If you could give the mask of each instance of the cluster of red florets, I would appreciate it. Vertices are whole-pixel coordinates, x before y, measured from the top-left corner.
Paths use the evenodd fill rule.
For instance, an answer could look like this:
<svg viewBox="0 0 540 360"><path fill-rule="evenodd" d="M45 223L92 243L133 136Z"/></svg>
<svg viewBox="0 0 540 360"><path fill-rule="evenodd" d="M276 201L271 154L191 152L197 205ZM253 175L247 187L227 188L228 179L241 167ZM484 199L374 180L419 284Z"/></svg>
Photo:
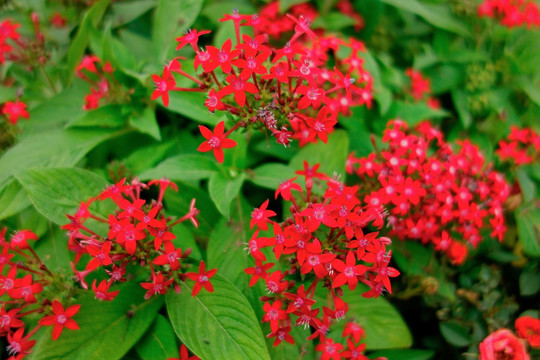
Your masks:
<svg viewBox="0 0 540 360"><path fill-rule="evenodd" d="M65 294L58 294L58 288L66 289L65 285L58 287L58 282L63 281L58 276L50 272L29 244L29 240L38 240L38 236L30 230L22 230L14 233L9 241L6 241L6 227L0 233L0 295L2 299L0 311L0 337L7 337L7 352L12 360L21 359L30 353L35 341L30 339L41 326L53 326L52 337L54 341L59 337L65 327L72 330L78 329L78 324L71 318L78 312L80 305L73 305L65 309L60 301L53 298L69 299L69 291ZM26 324L22 319L34 313L45 314L29 332ZM51 304L50 299L54 299Z"/></svg>
<svg viewBox="0 0 540 360"><path fill-rule="evenodd" d="M256 35L265 34L274 38L275 39L280 39L287 33L289 33L293 30L295 25L292 19L284 15L280 8L280 1L273 1L264 6L260 9L258 14L253 15L249 21L249 25L253 26ZM297 18L302 16L313 21L318 17L317 9L309 3L305 2L291 6L287 11L288 13Z"/></svg>
<svg viewBox="0 0 540 360"><path fill-rule="evenodd" d="M348 304L341 298L343 285L354 291L360 281L370 289L362 295L366 297L377 297L385 290L391 291L390 278L400 274L397 270L388 266L392 252L387 250L388 238L378 237L378 232L364 232L369 223L379 228L384 224L381 215L375 208L361 208L357 193L357 187L347 187L341 182L322 173L317 172L319 165L311 167L305 162L304 170L295 172L305 178L305 191L295 182L296 177L283 182L276 192L276 198L280 196L291 203L291 216L279 224L269 219L277 214L267 209L268 200L252 212L250 226L257 229L248 244L249 253L255 260L255 266L244 271L251 276L250 287L260 279L265 282L269 295L263 297L265 314L262 321L270 323L271 333L267 336L276 338L274 345L278 345L283 340L295 342L290 334L291 325L312 326L315 330L309 339L319 338L324 344L332 319L344 318L348 310ZM316 286L327 289L331 301L320 309L315 298ZM285 270L272 270L274 265L264 252L264 248L270 248L276 261L281 261ZM271 226L274 236L260 237L258 232L269 230Z"/></svg>
<svg viewBox="0 0 540 360"><path fill-rule="evenodd" d="M467 141L457 141L460 147L458 151L454 151L444 140L441 133L426 122L420 124L414 129L409 129L401 119L388 122L382 141L388 144L387 148L373 153L366 157L357 158L351 153L346 167L349 173L355 172L361 179L360 192L367 195L365 199L370 208L390 212L387 221L391 234L403 239L415 239L427 243L433 243L436 250L444 252L454 264L460 264L465 260L468 250L466 244L470 244L475 248L482 239L481 230L491 229L491 235L501 241L506 229L502 206L509 193L509 187L502 175L494 171L485 164L484 158L476 146Z"/></svg>
<svg viewBox="0 0 540 360"><path fill-rule="evenodd" d="M507 140L501 140L498 145L499 149L495 153L504 161L511 161L513 160L516 165L520 165L532 163L538 156L540 149L540 134L536 133L533 129L529 128L520 129L515 126L511 126L511 132L508 136Z"/></svg>
<svg viewBox="0 0 540 360"><path fill-rule="evenodd" d="M540 320L529 316L522 316L515 321L515 329L518 336L516 337L511 330L504 328L499 329L488 336L479 344L479 360L503 359L514 360L527 360L531 359L526 347L526 342L533 348L540 348Z"/></svg>
<svg viewBox="0 0 540 360"><path fill-rule="evenodd" d="M98 283L96 279L91 286L97 299L111 301L120 291L109 291L114 282L126 281L125 276L128 265L135 264L148 267L151 274L149 281L140 285L147 290L145 299L158 294L164 294L172 287L179 292L181 282L189 278L194 281L193 296L197 294L203 286L207 291L214 291L209 279L215 274L216 270L206 271L204 261L200 262L199 271L186 273L186 269L192 267L186 259L192 249L183 249L175 243L176 236L170 231L174 226L188 219L197 227L196 215L200 212L195 208L195 200L192 201L189 212L183 217L176 219L165 216L162 201L164 195L167 189L171 188L177 191L177 185L165 179L151 181L147 184L135 181L128 185L123 180L109 187L98 196L82 203L79 209L73 216L69 215L70 223L61 227L69 231L69 249L76 253L75 263L72 267L82 287L88 289L85 277L90 273L100 268L106 269L107 277ZM115 212L104 218L91 212L90 205L94 202L105 201L111 199L117 207ZM159 186L159 199L148 202L141 197L142 192L150 186ZM82 271L75 268L84 253L90 256L90 260ZM107 225L108 231L104 231L100 223Z"/></svg>
<svg viewBox="0 0 540 360"><path fill-rule="evenodd" d="M431 108L438 109L440 106L439 100L431 96L431 83L430 79L426 77L419 71L409 68L405 73L410 79L410 92L415 102L426 101Z"/></svg>
<svg viewBox="0 0 540 360"><path fill-rule="evenodd" d="M478 6L478 13L480 17L498 18L501 24L507 27L512 27L525 25L528 27L536 27L540 26L540 11L537 4L533 1L519 0L485 0Z"/></svg>
<svg viewBox="0 0 540 360"><path fill-rule="evenodd" d="M85 55L76 69L76 75L87 82L91 85L91 92L85 98L84 110L90 110L95 109L106 103L118 103L127 101L129 98L130 91L126 90L113 75L115 70L109 62L103 63L96 55Z"/></svg>
<svg viewBox="0 0 540 360"><path fill-rule="evenodd" d="M220 125L219 136L211 135L212 131L201 128L207 140L200 151L217 150L222 155L223 138L239 127L259 129L272 134L278 143L287 145L295 138L301 145L321 139L325 143L328 134L332 132L339 113L348 114L350 105L372 105L372 79L369 73L363 69L363 60L359 54L365 47L357 40L344 41L332 36L318 37L309 27L311 22L302 16L298 18L288 15L294 27L294 34L283 48L274 48L268 44L268 36L264 34L253 37L239 34L241 25L249 26L254 20L254 16L241 15L236 12L224 17L222 21L233 20L236 30L236 46L230 38L219 48L211 46L201 49L197 47L199 37L210 32L191 30L178 39L177 50L189 44L196 52L194 65L197 70L201 66L203 73L196 78L183 71L177 57L165 67L162 76L152 75L157 89L152 93L152 100L162 97L164 104L168 105L170 91L199 91L209 93L205 104L209 111L226 111L236 116L235 125L228 131L224 133L224 125ZM174 74L186 76L198 84L198 88L177 88ZM331 70L327 68L331 53L336 55L342 47L349 48L350 56L345 59L336 57L332 59L336 66ZM300 41L302 37L309 37L310 44ZM359 79L357 86L354 77ZM224 159L218 156L220 162Z"/></svg>

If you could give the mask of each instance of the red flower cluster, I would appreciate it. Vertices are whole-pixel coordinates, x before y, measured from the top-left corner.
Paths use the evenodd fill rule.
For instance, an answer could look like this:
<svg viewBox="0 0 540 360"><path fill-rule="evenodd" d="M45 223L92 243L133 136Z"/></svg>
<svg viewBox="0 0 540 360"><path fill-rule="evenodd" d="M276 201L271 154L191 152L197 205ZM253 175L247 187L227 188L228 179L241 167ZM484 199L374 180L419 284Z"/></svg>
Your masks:
<svg viewBox="0 0 540 360"><path fill-rule="evenodd" d="M52 335L53 341L59 337L64 327L74 330L78 329L78 325L72 318L77 312L81 305L74 305L65 310L61 303L56 299L52 302L44 295L44 290L53 289L58 289L59 277L49 271L29 244L29 240L38 240L38 236L30 230L22 230L14 233L9 241L6 240L6 227L0 233L0 295L2 299L0 311L0 337L7 337L7 353L12 357L8 359L18 360L23 358L30 353L35 341L30 339L40 327L54 325ZM28 324L21 319L33 313L41 313L45 314L34 328L27 332L26 326L34 320L28 320ZM68 294L57 294L57 296L64 297ZM14 260L17 255L18 261Z"/></svg>
<svg viewBox="0 0 540 360"><path fill-rule="evenodd" d="M252 16L248 24L252 26L256 35L265 34L274 38L275 39L279 39L293 30L295 24L292 19L284 15L280 8L280 1L273 1L262 7L258 14ZM317 9L308 2L304 2L290 7L287 12L298 19L301 16L313 22L318 16Z"/></svg>
<svg viewBox="0 0 540 360"><path fill-rule="evenodd" d="M226 135L240 127L270 132L280 144L287 146L293 138L298 140L301 146L320 139L325 143L328 134L332 132L339 113L348 114L350 106L357 105L371 106L372 100L372 79L370 74L364 70L360 52L364 50L363 44L357 40L344 41L333 36L319 37L309 28L310 22L307 18L288 15L290 30L294 30L293 35L283 48L275 48L268 44L267 33L252 37L240 34L240 26L251 26L258 17L235 14L225 16L221 21L233 20L236 30L236 46L231 39L227 39L220 48L209 46L205 49L198 49L197 45L199 37L210 32L191 30L178 39L178 49L189 45L196 51L195 68L202 67L202 73L197 78L190 76L183 71L178 57L164 67L163 76L152 75L156 87L151 99L163 98L164 106L168 105L170 91L202 91L208 94L205 104L209 111L226 111L236 116L235 123ZM200 151L219 150L214 152L221 163L223 142L219 141L206 142L201 146ZM197 83L199 88L177 88L174 74L185 76ZM207 140L220 138L204 127L200 128ZM348 48L349 56L344 59L336 56L342 48ZM216 130L218 134L223 135L224 126L220 124ZM311 43L302 42L302 38L308 38ZM328 67L330 63L335 65L332 70Z"/></svg>
<svg viewBox="0 0 540 360"><path fill-rule="evenodd" d="M82 108L87 111L97 108L104 103L117 103L126 102L129 98L131 91L125 89L113 75L115 70L108 61L101 65L102 61L95 55L85 55L76 69L76 75L80 78L88 82L91 86L91 92L85 98L85 104Z"/></svg>
<svg viewBox="0 0 540 360"><path fill-rule="evenodd" d="M540 11L537 4L533 1L519 0L484 0L478 7L478 15L481 17L499 18L500 23L505 26L510 28L512 27L526 25L528 28L540 26Z"/></svg>
<svg viewBox="0 0 540 360"><path fill-rule="evenodd" d="M439 109L440 105L437 99L430 96L431 92L431 83L429 78L424 77L422 73L412 68L408 68L405 73L410 79L410 90L411 94L416 102L425 100L430 108Z"/></svg>
<svg viewBox="0 0 540 360"><path fill-rule="evenodd" d="M252 212L251 227L257 229L248 244L249 253L255 260L255 266L244 271L251 276L250 287L260 279L265 282L270 295L263 297L265 314L262 321L270 323L271 331L270 337L275 337L275 346L284 340L293 344L294 340L289 333L292 325L312 326L316 331L308 339L319 338L323 344L329 341L326 337L332 320L343 318L348 311L348 304L341 299L342 287L346 286L353 291L360 281L370 288L364 293L363 297L378 297L385 289L391 291L390 278L399 275L398 271L388 265L392 254L386 247L391 243L388 238L378 237L378 232L364 232L368 224L380 227L384 224L380 213L372 208L361 208L357 194L357 187L348 187L339 181L317 171L319 164L312 167L304 162L304 170L295 172L305 178L305 192L295 181L296 177L282 183L276 192L276 198L280 195L285 200L291 202L291 216L279 224L269 219L277 214L267 208L268 200ZM317 285L327 289L332 305L319 307L315 297ZM282 260L282 270L271 270L274 265L264 252L263 248L271 248L276 260ZM274 237L261 237L258 232L267 230L271 226Z"/></svg>
<svg viewBox="0 0 540 360"><path fill-rule="evenodd" d="M518 338L508 329L499 329L487 337L480 343L479 348L480 355L479 356L479 360L529 360L530 358L523 342Z"/></svg>
<svg viewBox="0 0 540 360"><path fill-rule="evenodd" d="M39 15L35 12L31 14L31 21L34 26L35 38L25 38L21 37L17 29L22 25L9 19L4 20L0 24L0 65L7 61L18 63L24 65L30 70L36 67L44 65L50 57L45 48L45 40L43 34L40 30Z"/></svg>
<svg viewBox="0 0 540 360"><path fill-rule="evenodd" d="M78 211L73 215L68 215L70 223L61 227L69 231L69 249L76 253L75 263L79 262L83 254L89 254L90 260L81 272L72 264L76 277L84 289L88 289L88 284L84 281L87 275L99 268L104 268L108 276L97 284L96 279L91 286L97 299L111 301L120 291L109 291L114 282L125 281L126 267L131 263L149 267L150 281L140 285L147 290L146 299L158 294L165 294L171 286L180 292L180 283L188 278L195 281L193 296L197 294L203 286L207 291L214 291L209 280L217 270L206 271L204 262L200 263L198 272L184 272L190 265L183 261L192 251L173 244L177 236L170 231L174 226L188 219L197 227L196 215L200 212L195 208L195 199L192 201L189 212L184 216L176 220L165 216L162 201L164 194L169 187L178 190L175 184L165 179L151 181L147 184L135 180L130 184L126 184L125 179L109 187L96 197L82 203ZM94 202L99 202L108 199L112 200L116 206L116 210L106 219L92 213L89 206ZM150 186L156 186L160 189L158 199L148 203L141 196L142 191ZM106 224L108 230L104 232L99 223Z"/></svg>
<svg viewBox="0 0 540 360"><path fill-rule="evenodd" d="M19 118L22 117L28 119L30 115L26 109L27 105L23 102L18 99L14 102L9 101L5 103L2 108L2 114L4 114L9 122L14 125L18 122Z"/></svg>
<svg viewBox="0 0 540 360"><path fill-rule="evenodd" d="M482 231L487 228L491 230L491 235L501 241L506 229L502 206L509 193L509 188L502 175L492 170L490 166L485 164L483 156L476 146L467 141L457 141L460 147L459 151L454 151L444 140L441 133L427 122L421 123L414 129L409 129L402 120L393 120L388 123L382 140L389 146L381 152L375 152L366 157L358 158L351 154L347 163L347 173L355 173L362 179L359 191L363 194L369 194L365 198L369 207L381 212L389 212L388 221L391 234L403 239L414 239L433 244L437 250L445 253L453 263L460 264L465 260L468 250L466 244L471 244L474 248L482 239Z"/></svg>
<svg viewBox="0 0 540 360"><path fill-rule="evenodd" d="M508 136L508 141L501 140L498 145L499 149L495 153L504 161L509 161L513 160L516 165L520 165L532 163L538 156L538 152L540 151L540 134L536 133L533 129L529 128L520 129L515 126L511 126L511 132Z"/></svg>

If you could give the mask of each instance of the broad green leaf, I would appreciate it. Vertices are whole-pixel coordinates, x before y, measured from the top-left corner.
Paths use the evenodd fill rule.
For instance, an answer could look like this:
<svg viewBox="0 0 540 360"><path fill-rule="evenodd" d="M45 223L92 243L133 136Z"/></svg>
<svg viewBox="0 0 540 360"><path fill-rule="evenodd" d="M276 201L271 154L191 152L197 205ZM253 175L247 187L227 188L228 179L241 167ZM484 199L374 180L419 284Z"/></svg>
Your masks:
<svg viewBox="0 0 540 360"><path fill-rule="evenodd" d="M521 192L522 192L524 201L527 202L532 201L536 197L537 193L536 185L530 178L527 173L523 168L518 168L516 172L516 176L518 181Z"/></svg>
<svg viewBox="0 0 540 360"><path fill-rule="evenodd" d="M343 14L338 12L331 12L325 16L319 17L314 21L313 26L315 28L323 28L329 31L338 31L350 26L352 26L357 22L349 16Z"/></svg>
<svg viewBox="0 0 540 360"><path fill-rule="evenodd" d="M384 357L388 360L431 360L435 354L435 351L431 350L415 349L396 349L392 350L383 350L374 352L369 354L370 358Z"/></svg>
<svg viewBox="0 0 540 360"><path fill-rule="evenodd" d="M84 360L106 359L111 360L121 359L146 331L152 323L163 303L163 298L156 296L149 300L144 299L145 290L138 283L132 282L120 288L120 294L111 302L95 300L93 291L88 291L73 303L81 304L80 310L74 317L80 328L79 330L64 329L60 337L55 341L51 341L51 333L52 327L46 327L41 333L29 359Z"/></svg>
<svg viewBox="0 0 540 360"><path fill-rule="evenodd" d="M441 323L439 325L441 333L447 342L457 347L464 347L471 343L471 336L468 328L454 321L447 322Z"/></svg>
<svg viewBox="0 0 540 360"><path fill-rule="evenodd" d="M135 0L137 1L123 2L114 2L111 6L111 12L112 26L116 28L122 26L131 22L155 7L157 4L157 0Z"/></svg>
<svg viewBox="0 0 540 360"><path fill-rule="evenodd" d="M90 198L100 193L108 184L105 179L89 171L77 168L44 168L42 169L31 169L23 171L17 174L16 177L28 193L28 195L37 210L50 220L57 224L62 225L68 222L65 214L73 214L79 207L81 201L86 201Z"/></svg>
<svg viewBox="0 0 540 360"><path fill-rule="evenodd" d="M540 210L536 209L528 209L522 207L515 212L519 241L523 247L523 251L528 255L534 257L540 257Z"/></svg>
<svg viewBox="0 0 540 360"><path fill-rule="evenodd" d="M143 180L166 178L173 180L193 180L208 179L219 170L214 160L199 154L182 154L166 159L154 168L143 172L138 176Z"/></svg>
<svg viewBox="0 0 540 360"><path fill-rule="evenodd" d="M219 121L223 120L223 117L219 111L213 114L204 106L204 103L206 98L205 94L197 92L183 92L175 91L169 93L170 101L167 109L182 115L188 118L204 124L215 126Z"/></svg>
<svg viewBox="0 0 540 360"><path fill-rule="evenodd" d="M311 167L316 164L320 164L319 171L331 176L335 173L344 177L345 175L345 165L348 154L349 143L349 139L346 132L343 130L335 130L328 138L327 144L325 144L320 141L313 144L309 144L300 150L293 158L289 166L296 171L303 169L303 162L307 161Z"/></svg>
<svg viewBox="0 0 540 360"><path fill-rule="evenodd" d="M133 112L129 119L129 123L136 129L140 132L149 135L158 141L161 141L161 135L159 126L157 122L155 111L149 107L145 107L141 112L137 111Z"/></svg>
<svg viewBox="0 0 540 360"><path fill-rule="evenodd" d="M16 214L24 209L30 205L32 205L25 191L21 186L19 182L12 180L4 189L0 191L0 204L3 204L0 208L0 220L1 220Z"/></svg>
<svg viewBox="0 0 540 360"><path fill-rule="evenodd" d="M361 294L368 288L361 285L353 291L350 291L347 287L343 287L344 293L343 300L350 305L347 317L361 325L365 331L366 337L364 340L366 344L366 349L371 350L401 348L411 347L412 341L412 336L406 324L399 313L387 300L382 297L374 298L364 298ZM330 334L332 338L341 340L341 336L345 322L337 322Z"/></svg>
<svg viewBox="0 0 540 360"><path fill-rule="evenodd" d="M66 125L67 128L78 127L91 127L114 128L122 127L126 122L126 118L123 114L123 110L124 106L112 104L110 105L105 105L96 109L86 112L84 116L75 119Z"/></svg>
<svg viewBox="0 0 540 360"><path fill-rule="evenodd" d="M198 260L202 260L202 254L200 249L192 232L195 229L193 224L189 220L187 222L175 225L171 231L178 237L172 240L173 244L177 247L181 247L181 248L184 253L186 249L191 249L191 254L188 256L192 259Z"/></svg>
<svg viewBox="0 0 540 360"><path fill-rule="evenodd" d="M267 163L253 170L253 176L249 180L254 183L262 187L267 188L272 190L276 190L282 182L292 178L296 176L293 169L287 165L279 163Z"/></svg>
<svg viewBox="0 0 540 360"><path fill-rule="evenodd" d="M446 110L430 108L425 102L411 103L400 101L395 101L391 106L385 118L389 119L400 118L412 126L424 120L442 118L446 117L450 114Z"/></svg>
<svg viewBox="0 0 540 360"><path fill-rule="evenodd" d="M521 273L519 280L520 295L525 296L530 296L535 294L540 291L540 277L538 277L538 273L535 269L531 269L531 270Z"/></svg>
<svg viewBox="0 0 540 360"><path fill-rule="evenodd" d="M178 355L178 348L176 344L176 336L172 327L168 319L160 314L158 313L152 325L144 335L142 339L135 347L138 355L144 360L163 360L169 358L176 358Z"/></svg>
<svg viewBox="0 0 540 360"><path fill-rule="evenodd" d="M210 177L209 184L209 192L210 196L217 208L225 217L229 217L231 201L239 194L242 184L246 177L245 173L242 173L233 179L228 178L220 173L215 173Z"/></svg>
<svg viewBox="0 0 540 360"><path fill-rule="evenodd" d="M55 273L73 274L70 264L71 259L69 250L67 245L68 243L68 238L65 231L57 228L55 228L46 233L46 236L40 238L36 243L34 248L40 259L44 262L48 269Z"/></svg>
<svg viewBox="0 0 540 360"><path fill-rule="evenodd" d="M140 174L145 171L154 167L161 161L164 159L174 145L173 141L167 141L159 144L151 143L147 146L140 146L127 157L120 162L123 164L135 174ZM159 178L152 178L154 179L160 179Z"/></svg>
<svg viewBox="0 0 540 360"><path fill-rule="evenodd" d="M465 36L470 36L470 32L461 20L453 16L449 5L443 4L428 4L415 0L409 0L405 1L399 0L381 0L382 2L400 9L417 15L421 17L426 21L435 27L456 33L457 34Z"/></svg>
<svg viewBox="0 0 540 360"><path fill-rule="evenodd" d="M0 159L0 189L2 189L9 183L12 176L21 170L38 167L68 167L73 166L79 162L89 151L103 141L117 134L109 129L70 129L68 130L58 130L32 135L25 138L7 151Z"/></svg>
<svg viewBox="0 0 540 360"><path fill-rule="evenodd" d="M192 282L182 283L182 290L179 295L171 291L166 295L167 310L174 329L181 341L186 344L191 351L203 359L223 360L236 359L234 360L270 359L261 328L253 310L244 295L230 282L218 274L210 279L214 289L212 293L202 289L194 298L192 294Z"/></svg>
<svg viewBox="0 0 540 360"><path fill-rule="evenodd" d="M0 103L4 103L8 101L14 101L17 97L16 91L15 87L12 87L0 86Z"/></svg>
<svg viewBox="0 0 540 360"><path fill-rule="evenodd" d="M71 44L67 54L67 60L70 77L70 81L73 76L75 68L78 66L84 54L90 39L90 33L91 27L96 27L103 16L111 0L100 0L91 7L84 16L80 25L77 33Z"/></svg>
<svg viewBox="0 0 540 360"><path fill-rule="evenodd" d="M159 0L153 19L152 39L153 51L157 64L163 64L168 57L170 50L176 47L175 37L179 36L193 24L200 12L204 1L200 0L179 0L175 1L165 0Z"/></svg>

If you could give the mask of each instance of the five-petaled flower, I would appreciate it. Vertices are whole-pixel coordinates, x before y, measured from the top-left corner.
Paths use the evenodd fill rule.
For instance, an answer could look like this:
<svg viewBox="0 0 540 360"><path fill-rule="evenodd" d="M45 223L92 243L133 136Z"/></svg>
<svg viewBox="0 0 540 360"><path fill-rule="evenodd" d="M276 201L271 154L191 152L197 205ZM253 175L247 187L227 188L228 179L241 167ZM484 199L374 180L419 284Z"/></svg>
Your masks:
<svg viewBox="0 0 540 360"><path fill-rule="evenodd" d="M206 271L205 269L205 265L204 261L201 261L199 267L199 273L186 273L185 275L190 279L196 282L193 287L192 296L196 296L202 288L203 286L207 291L212 292L214 291L213 286L210 281L210 278L216 274L217 270L218 269L214 269Z"/></svg>
<svg viewBox="0 0 540 360"><path fill-rule="evenodd" d="M64 328L65 327L72 330L78 330L79 326L72 318L79 310L81 305L77 304L69 307L66 310L61 303L56 300L54 300L52 304L53 315L46 316L39 321L39 324L46 326L54 325L52 333L52 339L55 340L60 336Z"/></svg>
<svg viewBox="0 0 540 360"><path fill-rule="evenodd" d="M216 125L213 132L203 125L199 125L199 128L202 134L207 140L202 143L198 148L198 151L202 152L213 151L214 155L219 163L223 163L224 159L223 148L231 148L237 145L237 144L234 140L226 138L224 131L225 123L222 121Z"/></svg>

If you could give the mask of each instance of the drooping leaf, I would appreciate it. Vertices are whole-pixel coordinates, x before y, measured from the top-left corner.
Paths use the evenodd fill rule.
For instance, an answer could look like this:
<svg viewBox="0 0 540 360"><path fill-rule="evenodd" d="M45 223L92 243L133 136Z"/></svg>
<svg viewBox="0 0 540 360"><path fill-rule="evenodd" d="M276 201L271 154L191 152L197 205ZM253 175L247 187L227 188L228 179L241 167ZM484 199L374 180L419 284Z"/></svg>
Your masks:
<svg viewBox="0 0 540 360"><path fill-rule="evenodd" d="M233 179L227 177L220 173L215 173L210 177L209 186L209 192L210 196L217 208L225 217L229 217L230 209L230 205L232 201L239 193L244 180L247 176L243 172Z"/></svg>
<svg viewBox="0 0 540 360"><path fill-rule="evenodd" d="M244 296L234 285L219 275L215 275L211 280L215 292L209 292L203 289L197 296L192 297L192 283L182 283L182 290L180 294L169 292L166 297L167 309L172 325L181 341L194 353L203 359L225 360L234 359L242 360L261 359L270 359L261 328L253 310Z"/></svg>
<svg viewBox="0 0 540 360"><path fill-rule="evenodd" d="M176 358L178 355L178 349L176 345L176 336L172 327L168 319L160 314L158 314L152 325L144 335L142 339L135 347L138 355L144 360L161 360L169 358Z"/></svg>
<svg viewBox="0 0 540 360"><path fill-rule="evenodd" d="M116 28L122 26L131 22L144 14L155 7L157 4L157 0L135 0L137 1L123 2L114 2L111 6L111 12L112 26Z"/></svg>
<svg viewBox="0 0 540 360"><path fill-rule="evenodd" d="M161 135L159 126L157 122L156 115L154 110L146 106L142 111L136 111L132 113L129 119L129 123L136 129L142 133L147 134L154 138L154 139L161 142Z"/></svg>
<svg viewBox="0 0 540 360"><path fill-rule="evenodd" d="M105 179L87 170L76 168L45 168L41 169L31 169L20 172L16 176L17 180L21 183L37 210L50 220L57 224L62 225L68 222L65 214L73 214L79 207L81 201L86 201L90 198L100 193L108 184Z"/></svg>
<svg viewBox="0 0 540 360"><path fill-rule="evenodd" d="M447 322L441 323L439 325L441 333L447 342L457 347L464 347L471 343L471 336L469 332L468 328L454 321Z"/></svg>
<svg viewBox="0 0 540 360"><path fill-rule="evenodd" d="M66 125L67 128L76 127L90 127L113 128L117 128L123 126L126 122L126 118L123 114L123 106L121 105L109 104L111 105L105 105L94 110L86 112L84 116L75 119Z"/></svg>
<svg viewBox="0 0 540 360"><path fill-rule="evenodd" d="M0 191L0 204L3 204L0 208L0 220L1 220L16 214L24 209L30 205L31 203L27 195L25 190L23 189L18 181L12 180L4 189Z"/></svg>
<svg viewBox="0 0 540 360"><path fill-rule="evenodd" d="M102 302L94 298L94 293L89 291L73 302L81 305L80 311L72 318L78 323L80 329L75 331L64 329L58 340L51 342L51 326L44 329L28 359L87 360L103 359L114 360L121 359L146 331L152 323L163 303L163 297L154 297L148 301L144 299L145 290L138 283L132 282L121 287L119 295L111 302Z"/></svg>
<svg viewBox="0 0 540 360"><path fill-rule="evenodd" d="M214 126L223 119L223 115L218 111L212 115L204 105L204 103L206 98L204 94L196 92L183 92L175 91L169 93L170 100L167 109L182 115L190 119L206 124Z"/></svg>
<svg viewBox="0 0 540 360"><path fill-rule="evenodd" d="M515 212L518 233L519 241L523 247L523 251L528 255L534 257L540 257L540 236L539 238L540 230L540 210L536 209L527 209L522 207Z"/></svg>
<svg viewBox="0 0 540 360"><path fill-rule="evenodd" d="M219 170L214 160L199 154L182 154L166 159L154 168L145 171L138 176L142 179L159 179L165 177L174 180L195 180L208 179Z"/></svg>

